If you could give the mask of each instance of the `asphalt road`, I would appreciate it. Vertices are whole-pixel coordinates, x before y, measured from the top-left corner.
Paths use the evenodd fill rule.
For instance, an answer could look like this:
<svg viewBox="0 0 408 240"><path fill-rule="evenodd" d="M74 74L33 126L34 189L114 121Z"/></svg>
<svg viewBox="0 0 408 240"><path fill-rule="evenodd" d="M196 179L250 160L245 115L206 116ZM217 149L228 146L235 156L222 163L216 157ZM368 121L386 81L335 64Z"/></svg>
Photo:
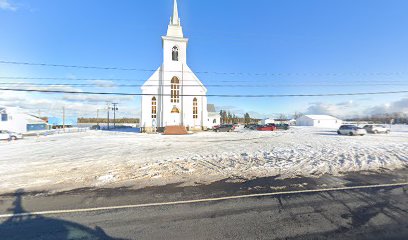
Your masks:
<svg viewBox="0 0 408 240"><path fill-rule="evenodd" d="M408 208L407 187L384 187L371 189L310 193L287 194L269 197L259 197L208 202L100 211L32 216L16 216L0 219L0 239L152 239L408 239ZM8 211L16 213L25 213L23 195L17 192Z"/></svg>

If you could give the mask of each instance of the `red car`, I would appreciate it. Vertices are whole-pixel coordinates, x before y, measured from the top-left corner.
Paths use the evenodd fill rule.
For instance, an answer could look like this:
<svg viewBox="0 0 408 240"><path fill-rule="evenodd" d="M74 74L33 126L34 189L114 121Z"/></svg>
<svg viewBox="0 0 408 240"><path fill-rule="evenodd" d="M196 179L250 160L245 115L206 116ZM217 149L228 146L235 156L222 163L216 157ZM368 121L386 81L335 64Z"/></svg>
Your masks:
<svg viewBox="0 0 408 240"><path fill-rule="evenodd" d="M270 125L266 125L268 126L261 126L256 129L259 131L275 131L277 130L276 126Z"/></svg>

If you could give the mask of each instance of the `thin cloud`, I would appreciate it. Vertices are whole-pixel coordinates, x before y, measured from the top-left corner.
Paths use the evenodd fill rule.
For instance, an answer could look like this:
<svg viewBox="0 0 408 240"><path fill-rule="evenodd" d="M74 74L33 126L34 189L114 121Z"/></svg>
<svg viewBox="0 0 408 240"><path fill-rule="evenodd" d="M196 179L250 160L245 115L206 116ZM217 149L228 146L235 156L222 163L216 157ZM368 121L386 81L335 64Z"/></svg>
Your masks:
<svg viewBox="0 0 408 240"><path fill-rule="evenodd" d="M346 101L348 102L341 102L336 104L322 103L324 102L311 103L308 107L305 113L306 114L316 114L329 115L342 118L345 118L359 115L359 114L358 110L359 106L356 102L350 101Z"/></svg>
<svg viewBox="0 0 408 240"><path fill-rule="evenodd" d="M117 84L115 82L106 80L92 80L87 82L90 84L92 84L96 86L96 87L103 88L113 88L117 86Z"/></svg>
<svg viewBox="0 0 408 240"><path fill-rule="evenodd" d="M61 116L63 107L65 109L67 117L95 117L97 109L102 110L101 113L106 109L106 101L117 102L119 103L119 110L117 113L118 117L139 117L140 110L134 104L135 97L129 96L98 96L78 95L68 94L61 96L45 95L29 94L21 92L14 92L0 91L0 106L11 107L18 107L32 113L32 114L37 115L40 111L42 115L50 117L57 116ZM59 86L52 86L43 89L58 90L65 90L80 91L81 89Z"/></svg>
<svg viewBox="0 0 408 240"><path fill-rule="evenodd" d="M3 10L16 11L17 9L17 7L9 2L8 0L0 0L0 9Z"/></svg>
<svg viewBox="0 0 408 240"><path fill-rule="evenodd" d="M376 114L395 113L408 113L408 97L406 98L400 99L400 100L389 103L387 103L369 108L366 112L369 114L375 115Z"/></svg>

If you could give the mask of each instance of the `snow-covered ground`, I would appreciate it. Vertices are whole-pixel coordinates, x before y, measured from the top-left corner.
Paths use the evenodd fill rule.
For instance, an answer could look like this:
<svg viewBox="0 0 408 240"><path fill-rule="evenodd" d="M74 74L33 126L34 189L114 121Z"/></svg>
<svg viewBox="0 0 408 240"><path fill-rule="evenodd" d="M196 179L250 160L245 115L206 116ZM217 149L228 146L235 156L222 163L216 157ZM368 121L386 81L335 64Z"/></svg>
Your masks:
<svg viewBox="0 0 408 240"><path fill-rule="evenodd" d="M189 184L206 183L228 178L239 179L250 179L258 177L277 176L288 178L299 176L319 176L326 173L337 175L345 172L367 170L375 171L386 169L392 170L408 166L408 127L403 126L388 135L369 135L361 137L339 136L332 130L309 128L293 128L289 131L269 132L246 131L230 133L220 133L206 132L185 136L171 136L107 132L90 132L29 138L13 142L0 142L0 192L10 192L22 187L26 190L65 190L84 187L98 187L131 186L137 188L146 186L179 183Z"/></svg>

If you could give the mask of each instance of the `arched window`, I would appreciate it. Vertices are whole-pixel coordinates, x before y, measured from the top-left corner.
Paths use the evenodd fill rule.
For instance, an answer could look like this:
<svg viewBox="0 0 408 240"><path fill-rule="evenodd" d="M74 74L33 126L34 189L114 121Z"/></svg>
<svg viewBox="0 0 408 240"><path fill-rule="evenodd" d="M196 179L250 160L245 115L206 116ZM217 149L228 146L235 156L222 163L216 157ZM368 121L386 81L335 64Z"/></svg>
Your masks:
<svg viewBox="0 0 408 240"><path fill-rule="evenodd" d="M180 86L179 82L180 83L179 79L177 77L173 77L171 81L171 103L179 103L179 98Z"/></svg>
<svg viewBox="0 0 408 240"><path fill-rule="evenodd" d="M177 46L174 46L172 49L172 60L174 61L178 61L179 59L179 51Z"/></svg>
<svg viewBox="0 0 408 240"><path fill-rule="evenodd" d="M157 117L157 102L156 97L153 97L152 100L152 119L156 119Z"/></svg>
<svg viewBox="0 0 408 240"><path fill-rule="evenodd" d="M194 98L193 103L193 119L198 119L198 105L197 98Z"/></svg>

